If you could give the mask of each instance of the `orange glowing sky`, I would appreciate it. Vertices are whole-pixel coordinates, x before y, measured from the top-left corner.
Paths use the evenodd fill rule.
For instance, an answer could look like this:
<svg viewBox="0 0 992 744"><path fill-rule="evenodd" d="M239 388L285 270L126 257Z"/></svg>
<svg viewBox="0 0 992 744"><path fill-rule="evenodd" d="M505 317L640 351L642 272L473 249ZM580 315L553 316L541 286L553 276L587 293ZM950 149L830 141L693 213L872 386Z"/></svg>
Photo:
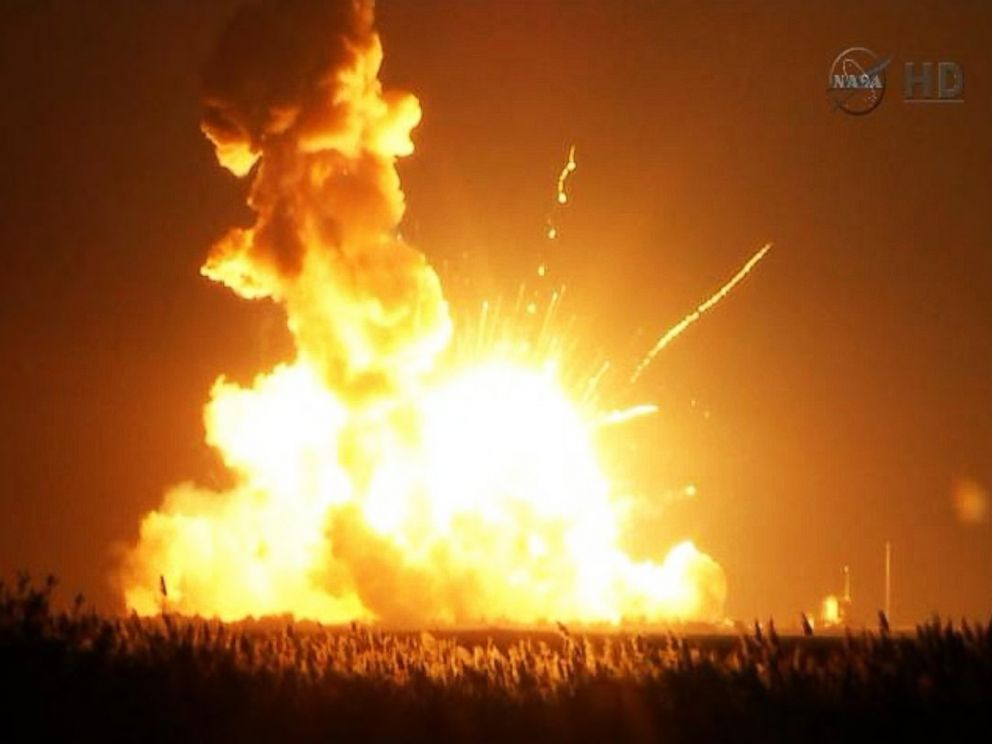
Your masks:
<svg viewBox="0 0 992 744"><path fill-rule="evenodd" d="M776 250L736 294L664 351L644 374L633 399L657 402L660 414L633 422L613 453L626 467L618 476L656 498L634 552L644 554L690 536L725 568L728 616L791 616L841 589L841 565L851 565L855 602L863 598L868 614L881 603L883 541L893 541L895 616L908 622L931 611L985 616L992 598L992 528L978 502L992 483L992 242L992 153L986 6L884 3L869 13L853 2L799 10L786 3L741 7L599 1L506 3L380 0L376 15L386 51L385 84L416 92L424 111L413 156L399 166L408 207L402 230L437 266L452 304L513 289L542 262L565 284L583 344L616 360L635 360L766 241ZM241 302L197 274L207 249L231 224L247 221L242 185L220 169L200 131L199 68L238 2L162 4L18 3L0 10L0 73L6 93L0 123L3 269L0 273L0 388L2 392L0 568L52 571L108 609L118 601L107 579L119 544L135 541L140 515L157 506L167 485L189 479L221 489L230 477L203 442L202 404L218 372L243 383L287 356L289 341L275 307ZM860 118L831 111L824 89L828 66L839 49L858 42L903 61L954 58L966 72L965 104L911 107L902 102L898 74L878 111ZM574 142L578 160L559 240L548 244L545 220L564 158ZM696 485L693 498L675 497L688 482Z"/></svg>

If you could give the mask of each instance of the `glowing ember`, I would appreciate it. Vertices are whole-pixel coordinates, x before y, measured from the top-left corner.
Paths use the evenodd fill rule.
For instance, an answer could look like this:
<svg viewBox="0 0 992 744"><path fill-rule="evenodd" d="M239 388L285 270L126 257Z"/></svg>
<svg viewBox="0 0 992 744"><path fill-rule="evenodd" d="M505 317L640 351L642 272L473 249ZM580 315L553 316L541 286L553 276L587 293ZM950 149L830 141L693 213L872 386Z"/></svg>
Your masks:
<svg viewBox="0 0 992 744"><path fill-rule="evenodd" d="M585 403L602 373L588 379L580 395L571 395L559 378L550 322L560 294L555 294L539 332L538 354L525 357L501 352L486 303L470 360L444 354L453 330L437 276L419 252L395 237L404 207L394 160L413 151L409 136L421 113L414 97L382 90L377 76L382 57L369 3L293 3L249 6L232 25L208 71L205 131L215 144L220 162L237 175L253 174L249 204L258 216L252 228L232 230L213 250L202 272L248 299L270 298L284 305L298 358L256 378L249 387L218 379L205 412L207 442L218 449L239 483L221 493L186 484L171 489L161 507L147 515L122 573L126 603L142 615L168 609L229 619L282 612L336 623L360 618L395 623L564 620L599 621L720 618L726 590L722 568L687 541L673 547L662 562L632 559L622 548L621 508L597 455L594 436L599 429L655 412L649 404L603 413ZM574 148L559 183L559 199L574 164Z"/></svg>

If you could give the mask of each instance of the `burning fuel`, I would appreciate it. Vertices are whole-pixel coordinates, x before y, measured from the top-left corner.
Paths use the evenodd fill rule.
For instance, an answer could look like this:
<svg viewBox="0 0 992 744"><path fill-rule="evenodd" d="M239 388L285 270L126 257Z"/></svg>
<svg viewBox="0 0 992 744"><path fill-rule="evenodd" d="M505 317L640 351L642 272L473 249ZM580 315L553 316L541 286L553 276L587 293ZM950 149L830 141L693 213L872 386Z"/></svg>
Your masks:
<svg viewBox="0 0 992 744"><path fill-rule="evenodd" d="M539 331L542 340L524 357L496 340L495 319L486 303L478 329L455 329L437 275L421 252L396 236L405 208L395 162L413 151L410 135L422 116L416 97L383 88L377 76L383 57L370 2L258 2L242 9L224 35L206 71L204 128L222 166L249 182L248 203L256 218L252 226L233 229L212 248L201 272L247 300L269 299L283 307L296 350L295 358L259 375L246 387L219 377L204 411L206 442L218 451L238 482L225 492L182 483L168 491L161 506L145 516L121 572L126 603L141 615L169 610L229 619L283 613L330 622L365 620L396 624L558 620L585 622L720 618L727 588L722 568L690 542L679 543L661 561L635 560L624 551L620 501L603 469L593 434L656 411L650 404L600 412L590 401L601 372L576 385L562 382L563 345L554 341L555 295ZM635 379L664 345L729 292L768 250L767 245L721 290L662 338L637 369ZM574 147L558 182L558 201L567 202L566 179L575 170ZM452 340L473 334L470 354L452 354Z"/></svg>
<svg viewBox="0 0 992 744"><path fill-rule="evenodd" d="M767 244L760 249L739 269L737 273L704 302L680 321L665 332L637 366L631 377L631 383L636 382L658 354L667 346L698 320L706 312L718 304L742 281L765 256L771 248L771 244Z"/></svg>

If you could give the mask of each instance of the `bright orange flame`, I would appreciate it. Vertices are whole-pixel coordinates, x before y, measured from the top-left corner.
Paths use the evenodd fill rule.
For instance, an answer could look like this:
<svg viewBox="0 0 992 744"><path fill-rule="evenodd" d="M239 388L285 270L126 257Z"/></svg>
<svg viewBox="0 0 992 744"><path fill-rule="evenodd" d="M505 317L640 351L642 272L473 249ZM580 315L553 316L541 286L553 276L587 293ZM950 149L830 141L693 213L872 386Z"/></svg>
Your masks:
<svg viewBox="0 0 992 744"><path fill-rule="evenodd" d="M236 29L256 32L259 41L225 46L233 54L248 49L248 61L221 59L204 126L223 164L238 175L254 173L249 203L259 217L253 227L233 230L215 246L202 272L248 299L267 297L283 303L298 355L244 387L219 378L205 411L206 438L237 477L237 486L221 493L184 483L169 491L161 508L146 515L123 575L126 604L142 615L168 610L227 618L285 613L332 622L362 619L397 623L560 620L616 623L622 619L718 619L727 587L721 567L687 541L672 548L663 562L633 560L622 548L621 510L593 443L596 429L654 411L645 405L605 414L581 407L560 382L550 354L526 362L481 343L472 361L455 363L444 352L452 329L438 279L421 254L395 236L404 207L394 160L411 152L410 133L421 113L413 96L383 92L377 76L383 52L371 25L371 4L361 2L325 10L318 4L289 5L303 38L341 45L335 53L297 56L292 23L278 25L289 48L269 57L300 61L285 87L277 76L263 85L241 83L236 61L257 77L275 74L269 67L251 67L273 24L263 16L246 18ZM314 31L310 11L343 26L339 36ZM561 293L556 293L541 326L542 345L553 350L549 326ZM573 150L558 187L574 168ZM478 338L486 338L487 303Z"/></svg>
<svg viewBox="0 0 992 744"><path fill-rule="evenodd" d="M687 541L674 547L662 563L632 561L621 549L620 513L594 447L593 430L602 423L585 417L561 387L552 368L540 369L500 360L476 364L401 399L354 408L338 398L305 363L281 366L246 389L219 379L206 412L207 440L222 451L226 465L241 475L240 487L221 495L184 484L169 492L164 507L144 518L136 566L142 579L127 587L127 604L142 614L157 613L162 606L154 576L167 578L170 608L230 618L287 612L332 623L359 618L406 622L533 621L554 619L616 622L624 618L718 618L726 588L721 568ZM381 571L382 590L370 585L366 571Z"/></svg>

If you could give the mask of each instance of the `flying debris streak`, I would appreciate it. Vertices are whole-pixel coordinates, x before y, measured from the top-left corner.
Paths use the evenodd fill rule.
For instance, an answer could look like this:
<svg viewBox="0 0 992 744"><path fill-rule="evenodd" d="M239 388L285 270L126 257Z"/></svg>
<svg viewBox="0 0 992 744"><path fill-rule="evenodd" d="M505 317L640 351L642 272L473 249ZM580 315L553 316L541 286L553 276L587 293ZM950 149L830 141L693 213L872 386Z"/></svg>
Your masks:
<svg viewBox="0 0 992 744"><path fill-rule="evenodd" d="M666 331L636 367L630 379L630 383L635 383L646 369L660 352L692 325L706 312L718 304L739 284L764 257L773 246L769 242L754 254L729 281L692 312Z"/></svg>
<svg viewBox="0 0 992 744"><path fill-rule="evenodd" d="M566 187L567 180L576 169L577 165L575 158L575 146L573 143L570 147L567 161L563 167L558 178L557 185L557 202L562 205L566 204L569 199Z"/></svg>
<svg viewBox="0 0 992 744"><path fill-rule="evenodd" d="M570 146L566 162L563 166L558 177L556 184L556 205L559 209L568 203L569 199L567 188L567 182L572 173L577 169L577 164L575 158L575 144ZM555 240L559 237L560 233L559 229L552 215L548 217L548 223L546 235L549 240Z"/></svg>
<svg viewBox="0 0 992 744"><path fill-rule="evenodd" d="M658 411L658 407L653 404L640 404L626 408L610 411L601 416L597 423L598 427L604 427L622 424L632 420L652 415Z"/></svg>

